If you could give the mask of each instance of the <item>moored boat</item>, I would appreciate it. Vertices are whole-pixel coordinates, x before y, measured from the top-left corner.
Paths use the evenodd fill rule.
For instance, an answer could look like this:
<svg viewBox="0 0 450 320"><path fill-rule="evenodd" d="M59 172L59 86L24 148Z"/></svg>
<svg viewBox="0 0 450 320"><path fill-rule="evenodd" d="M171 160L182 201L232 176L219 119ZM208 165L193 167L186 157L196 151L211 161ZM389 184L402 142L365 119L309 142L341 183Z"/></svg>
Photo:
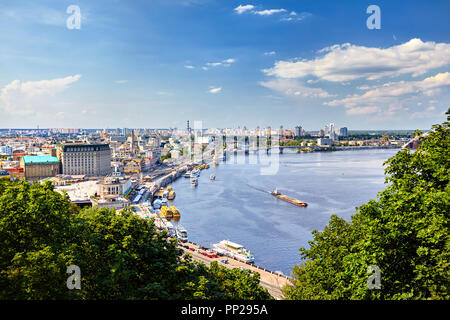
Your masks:
<svg viewBox="0 0 450 320"><path fill-rule="evenodd" d="M166 206L162 206L164 207L161 207L160 211L160 215L166 219L169 220L173 218L173 214L172 210L168 207Z"/></svg>
<svg viewBox="0 0 450 320"><path fill-rule="evenodd" d="M176 228L176 234L177 238L183 242L187 241L188 240L187 231L182 225L178 224L178 226Z"/></svg>
<svg viewBox="0 0 450 320"><path fill-rule="evenodd" d="M232 242L228 240L223 240L218 243L214 244L213 245L213 250L218 253L221 254L231 257L244 262L249 263L254 262L254 257L252 253L243 246L239 244Z"/></svg>

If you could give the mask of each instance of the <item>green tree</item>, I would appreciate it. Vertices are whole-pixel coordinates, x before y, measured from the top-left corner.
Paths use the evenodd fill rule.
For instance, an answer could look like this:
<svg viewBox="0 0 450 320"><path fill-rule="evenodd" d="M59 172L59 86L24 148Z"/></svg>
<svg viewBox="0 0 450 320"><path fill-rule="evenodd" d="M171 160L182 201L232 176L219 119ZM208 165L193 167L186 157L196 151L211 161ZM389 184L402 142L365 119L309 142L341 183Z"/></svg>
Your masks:
<svg viewBox="0 0 450 320"><path fill-rule="evenodd" d="M378 194L378 201L372 200L358 208L349 223L335 216L331 218L328 226L322 232L314 231L309 250L301 247L300 254L305 261L294 267L295 285L284 289L287 299L449 299L450 268L449 261L450 256L449 223L450 136L449 119L443 124L434 126L427 136L422 135L418 149L414 153L407 150L400 151L386 162L386 178L387 188ZM367 284L368 275L367 268L371 265L377 265L381 272L381 289L368 289Z"/></svg>
<svg viewBox="0 0 450 320"><path fill-rule="evenodd" d="M139 218L129 208L116 213L116 210L92 208L81 210L74 209L67 196L54 191L51 183L31 185L24 181L17 183L2 179L0 183L0 282L0 299L225 299L252 299L264 296L265 290L259 287L259 278L234 271L224 271L216 267L210 269L204 265L194 261L177 246L176 240L170 240L165 232L159 232L152 221L147 221ZM81 290L69 290L66 286L68 275L66 271L69 265L78 265L81 271Z"/></svg>

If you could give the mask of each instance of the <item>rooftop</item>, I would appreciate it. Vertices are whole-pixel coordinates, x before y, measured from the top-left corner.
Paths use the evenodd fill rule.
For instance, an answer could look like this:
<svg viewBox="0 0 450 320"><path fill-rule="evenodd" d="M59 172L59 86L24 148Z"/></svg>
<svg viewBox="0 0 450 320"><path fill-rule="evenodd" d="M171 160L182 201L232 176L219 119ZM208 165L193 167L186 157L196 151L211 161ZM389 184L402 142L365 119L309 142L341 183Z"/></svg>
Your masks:
<svg viewBox="0 0 450 320"><path fill-rule="evenodd" d="M40 155L38 156L23 156L23 160L25 164L40 163L58 163L59 161L57 157L45 155Z"/></svg>

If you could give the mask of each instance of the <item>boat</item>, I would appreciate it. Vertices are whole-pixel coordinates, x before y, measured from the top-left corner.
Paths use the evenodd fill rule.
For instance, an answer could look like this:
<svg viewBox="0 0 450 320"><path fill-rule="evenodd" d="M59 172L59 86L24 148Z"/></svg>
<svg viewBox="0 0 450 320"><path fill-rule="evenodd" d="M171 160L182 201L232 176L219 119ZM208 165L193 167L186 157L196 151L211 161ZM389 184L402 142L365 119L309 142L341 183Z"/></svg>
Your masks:
<svg viewBox="0 0 450 320"><path fill-rule="evenodd" d="M161 201L161 206L167 206L168 202L168 199L167 198L163 198L159 201Z"/></svg>
<svg viewBox="0 0 450 320"><path fill-rule="evenodd" d="M167 198L168 200L172 200L174 199L176 194L174 190L170 190L168 195Z"/></svg>
<svg viewBox="0 0 450 320"><path fill-rule="evenodd" d="M231 257L244 262L249 263L254 262L254 257L252 253L243 246L239 244L232 242L228 240L223 240L218 243L213 244L213 251L223 255Z"/></svg>
<svg viewBox="0 0 450 320"><path fill-rule="evenodd" d="M195 177L191 177L191 181L189 182L191 182L191 186L197 186L198 184L198 179Z"/></svg>
<svg viewBox="0 0 450 320"><path fill-rule="evenodd" d="M174 220L179 220L180 216L180 213L178 209L174 206L170 206L170 209L172 213L172 218L176 219Z"/></svg>
<svg viewBox="0 0 450 320"><path fill-rule="evenodd" d="M191 176L191 178L194 177L198 177L200 174L200 170L196 168L197 169L192 170L190 178Z"/></svg>
<svg viewBox="0 0 450 320"><path fill-rule="evenodd" d="M166 206L162 206L164 207L161 207L160 211L160 215L166 219L168 219L166 220L172 219L173 215L173 214L172 210L168 207Z"/></svg>
<svg viewBox="0 0 450 320"><path fill-rule="evenodd" d="M153 207L156 209L160 209L162 205L162 201L160 199L156 199L153 203Z"/></svg>
<svg viewBox="0 0 450 320"><path fill-rule="evenodd" d="M169 236L175 236L176 234L176 230L172 223L170 221L166 221L164 222L166 227L168 231Z"/></svg>
<svg viewBox="0 0 450 320"><path fill-rule="evenodd" d="M178 224L178 226L176 228L176 234L177 238L183 242L187 241L188 240L187 231L182 225Z"/></svg>
<svg viewBox="0 0 450 320"><path fill-rule="evenodd" d="M301 207L306 207L307 205L307 203L294 198L286 195L284 195L278 192L277 188L275 188L275 190L269 193L276 197L280 199L295 205Z"/></svg>
<svg viewBox="0 0 450 320"><path fill-rule="evenodd" d="M192 173L191 171L187 171L183 176L186 178L190 178Z"/></svg>
<svg viewBox="0 0 450 320"><path fill-rule="evenodd" d="M210 175L210 180L215 180L215 175L213 174Z"/></svg>

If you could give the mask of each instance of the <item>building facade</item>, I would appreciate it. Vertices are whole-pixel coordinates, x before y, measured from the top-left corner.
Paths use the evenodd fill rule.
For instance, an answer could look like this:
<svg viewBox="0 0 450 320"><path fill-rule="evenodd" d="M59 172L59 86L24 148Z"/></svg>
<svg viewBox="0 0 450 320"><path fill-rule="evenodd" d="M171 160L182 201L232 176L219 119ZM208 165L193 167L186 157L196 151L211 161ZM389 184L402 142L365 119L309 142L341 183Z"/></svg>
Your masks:
<svg viewBox="0 0 450 320"><path fill-rule="evenodd" d="M340 128L339 132L339 136L343 137L347 137L348 135L348 129L347 127L343 127L341 128Z"/></svg>
<svg viewBox="0 0 450 320"><path fill-rule="evenodd" d="M49 177L53 177L59 174L60 167L58 158L55 157L42 155L43 156L23 156L21 160L21 166L24 171L24 175L25 179L30 180L37 180Z"/></svg>
<svg viewBox="0 0 450 320"><path fill-rule="evenodd" d="M105 176L111 173L111 150L108 144L66 144L59 148L58 156L61 162L62 174L69 175L85 175L89 177Z"/></svg>

